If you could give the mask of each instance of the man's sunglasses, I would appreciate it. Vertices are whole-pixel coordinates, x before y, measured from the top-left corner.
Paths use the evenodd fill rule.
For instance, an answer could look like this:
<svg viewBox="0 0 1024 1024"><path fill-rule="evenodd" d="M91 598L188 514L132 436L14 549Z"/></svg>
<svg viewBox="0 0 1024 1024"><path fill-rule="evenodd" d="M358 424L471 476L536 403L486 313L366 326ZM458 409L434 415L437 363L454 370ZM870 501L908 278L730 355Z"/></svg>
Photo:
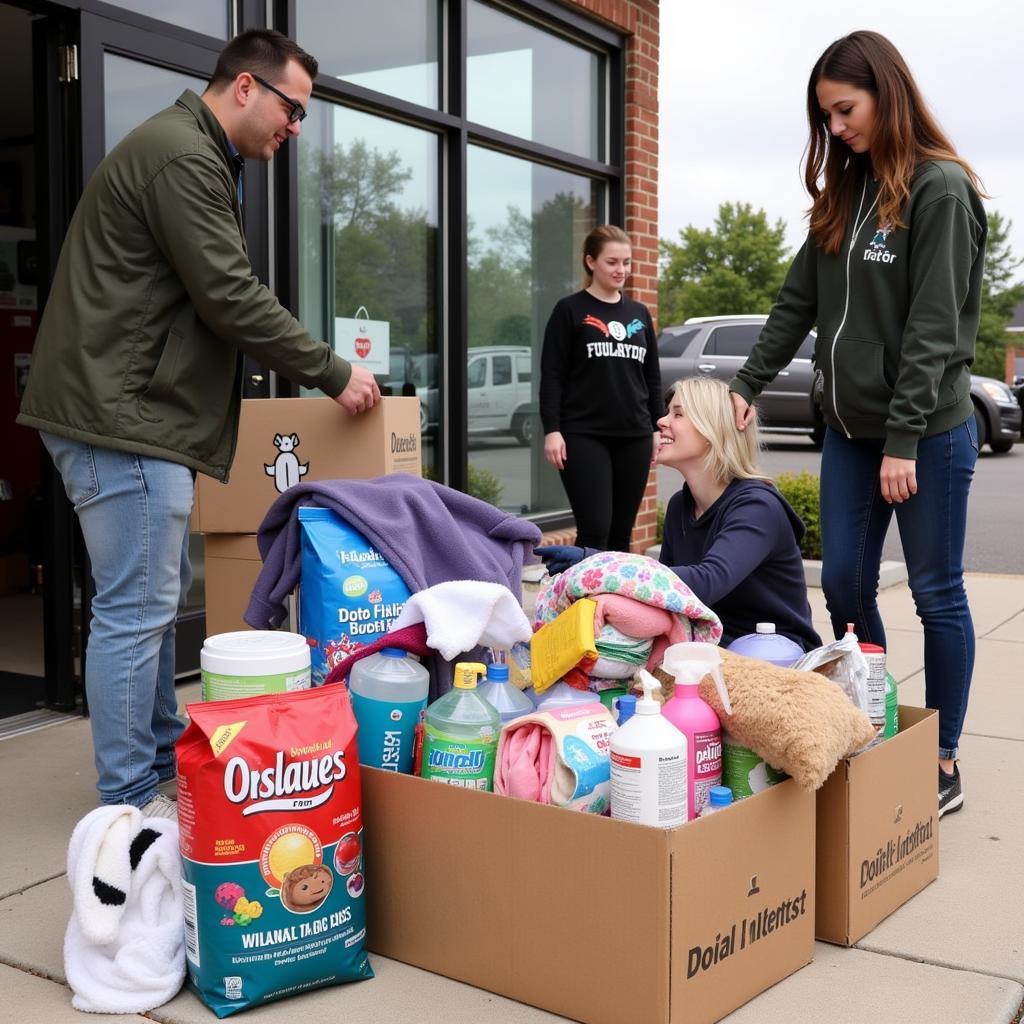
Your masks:
<svg viewBox="0 0 1024 1024"><path fill-rule="evenodd" d="M289 123L301 122L307 117L307 112L301 104L289 97L260 76L253 74L252 78L262 86L266 88L275 94L288 104L290 108L288 118Z"/></svg>

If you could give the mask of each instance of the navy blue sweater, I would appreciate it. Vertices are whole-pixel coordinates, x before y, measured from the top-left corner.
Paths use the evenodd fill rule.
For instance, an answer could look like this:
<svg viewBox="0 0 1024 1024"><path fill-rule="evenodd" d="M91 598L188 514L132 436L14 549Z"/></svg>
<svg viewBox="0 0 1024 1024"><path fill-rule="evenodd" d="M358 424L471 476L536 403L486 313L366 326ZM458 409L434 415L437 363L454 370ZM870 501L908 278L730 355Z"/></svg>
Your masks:
<svg viewBox="0 0 1024 1024"><path fill-rule="evenodd" d="M660 561L671 567L689 588L721 618L724 630L723 647L745 634L754 632L757 622L774 622L777 632L792 639L807 651L821 645L821 639L813 628L799 543L805 531L804 524L775 487L759 480L735 480L701 517L694 519L694 499L686 486L670 500L666 513Z"/></svg>

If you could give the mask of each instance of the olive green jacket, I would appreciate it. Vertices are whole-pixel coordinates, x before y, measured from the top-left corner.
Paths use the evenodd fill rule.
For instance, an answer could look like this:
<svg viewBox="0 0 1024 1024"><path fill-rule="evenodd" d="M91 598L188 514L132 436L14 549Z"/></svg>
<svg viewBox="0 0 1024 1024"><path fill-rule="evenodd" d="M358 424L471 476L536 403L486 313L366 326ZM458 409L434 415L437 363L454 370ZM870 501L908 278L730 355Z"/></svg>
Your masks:
<svg viewBox="0 0 1024 1024"><path fill-rule="evenodd" d="M188 89L175 103L138 127L106 157L87 184L69 227L35 345L30 375L17 422L64 437L177 462L225 480L236 448L244 353L299 383L337 396L347 384L352 369L323 342L315 340L254 275L246 252L234 165L226 137L213 112Z"/></svg>

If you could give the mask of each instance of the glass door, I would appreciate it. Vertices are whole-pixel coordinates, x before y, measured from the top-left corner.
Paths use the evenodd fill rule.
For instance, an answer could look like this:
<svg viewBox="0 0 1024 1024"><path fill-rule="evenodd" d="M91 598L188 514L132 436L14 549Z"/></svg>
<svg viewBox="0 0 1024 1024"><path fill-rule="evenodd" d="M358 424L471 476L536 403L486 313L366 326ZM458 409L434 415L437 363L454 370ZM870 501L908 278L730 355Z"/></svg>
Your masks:
<svg viewBox="0 0 1024 1024"><path fill-rule="evenodd" d="M104 156L132 129L158 111L173 103L186 88L202 94L225 40L195 35L196 42L184 42L179 34L165 35L82 11L79 60L81 83L81 153L83 182L87 181ZM176 669L179 676L193 674L199 670L199 654L205 634L203 551L203 537L193 532L189 540L194 583L178 616L176 638ZM83 622L83 634L89 620L87 586ZM196 28L209 28L197 23Z"/></svg>

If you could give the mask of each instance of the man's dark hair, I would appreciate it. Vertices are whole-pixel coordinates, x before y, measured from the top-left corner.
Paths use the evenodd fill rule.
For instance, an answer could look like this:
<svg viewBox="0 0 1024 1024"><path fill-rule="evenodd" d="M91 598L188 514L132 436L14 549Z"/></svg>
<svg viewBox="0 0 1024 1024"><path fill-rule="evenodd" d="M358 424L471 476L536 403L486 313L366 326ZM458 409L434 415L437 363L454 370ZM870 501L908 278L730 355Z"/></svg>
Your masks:
<svg viewBox="0 0 1024 1024"><path fill-rule="evenodd" d="M318 72L318 62L293 40L275 30L253 29L241 33L233 38L220 53L213 75L210 80L208 90L220 92L232 83L244 71L271 81L280 76L289 60L295 60L314 80Z"/></svg>

